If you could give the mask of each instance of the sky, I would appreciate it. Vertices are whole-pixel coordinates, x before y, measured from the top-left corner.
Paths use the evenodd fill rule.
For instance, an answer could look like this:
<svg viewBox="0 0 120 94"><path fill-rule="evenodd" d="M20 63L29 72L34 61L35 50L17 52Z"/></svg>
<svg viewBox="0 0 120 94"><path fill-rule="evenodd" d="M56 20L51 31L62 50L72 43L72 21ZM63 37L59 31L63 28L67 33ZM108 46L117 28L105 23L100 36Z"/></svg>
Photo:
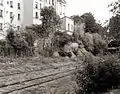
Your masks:
<svg viewBox="0 0 120 94"><path fill-rule="evenodd" d="M87 12L91 12L94 16L96 20L102 22L100 23L104 23L106 19L107 21L112 15L113 14L109 12L109 8L106 7L112 2L117 0L66 0L67 4L66 11L66 15L68 16L75 15L79 14L77 15L81 15Z"/></svg>

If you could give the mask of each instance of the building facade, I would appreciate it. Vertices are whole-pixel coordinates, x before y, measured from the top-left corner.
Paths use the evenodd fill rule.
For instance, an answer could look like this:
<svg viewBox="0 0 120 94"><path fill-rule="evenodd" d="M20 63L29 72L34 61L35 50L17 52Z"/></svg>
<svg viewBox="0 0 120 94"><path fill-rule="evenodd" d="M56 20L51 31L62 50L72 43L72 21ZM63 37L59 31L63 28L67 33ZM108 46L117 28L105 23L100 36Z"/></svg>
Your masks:
<svg viewBox="0 0 120 94"><path fill-rule="evenodd" d="M9 28L8 27L12 20L12 25L17 29L18 29L22 26L26 26L34 24L41 24L41 17L40 13L42 8L46 6L53 6L55 9L58 15L61 17L65 16L66 2L63 0L0 0L0 30L1 32L5 31L5 28ZM12 19L13 17L13 21Z"/></svg>
<svg viewBox="0 0 120 94"><path fill-rule="evenodd" d="M17 27L18 25L18 27L22 24L23 20L23 5L22 0L0 0L1 4L0 2L0 29L3 29L5 24L10 24L11 23L11 19L14 17L12 24L16 26Z"/></svg>
<svg viewBox="0 0 120 94"><path fill-rule="evenodd" d="M61 26L61 30L59 31L66 32L67 32L71 34L74 32L74 20L71 18L66 16L62 18L61 19L61 24L62 22Z"/></svg>
<svg viewBox="0 0 120 94"><path fill-rule="evenodd" d="M19 29L23 22L23 9L24 11L23 6L23 0L0 0L0 34L6 35L4 34L7 32L4 32L11 22L12 20L12 25L17 29Z"/></svg>
<svg viewBox="0 0 120 94"><path fill-rule="evenodd" d="M58 15L61 17L65 16L66 2L63 0L23 0L24 7L24 11L23 24L24 26L34 24L41 24L41 14L40 16L41 9L45 7L45 6L50 7L48 6L53 6L55 9ZM29 1L29 5L28 3Z"/></svg>

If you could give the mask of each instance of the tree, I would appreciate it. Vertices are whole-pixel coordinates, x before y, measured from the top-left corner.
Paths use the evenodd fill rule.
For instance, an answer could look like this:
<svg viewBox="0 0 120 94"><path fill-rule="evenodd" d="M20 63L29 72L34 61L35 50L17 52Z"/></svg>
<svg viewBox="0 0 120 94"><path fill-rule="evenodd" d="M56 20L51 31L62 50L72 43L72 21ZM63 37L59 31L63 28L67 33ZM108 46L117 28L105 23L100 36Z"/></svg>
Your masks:
<svg viewBox="0 0 120 94"><path fill-rule="evenodd" d="M96 25L95 27L96 24L95 19L92 13L86 13L81 16L84 20L86 25L85 30L85 32L95 33L96 31Z"/></svg>
<svg viewBox="0 0 120 94"><path fill-rule="evenodd" d="M34 47L34 43L37 38L35 33L33 33L35 32L31 30L27 30L27 32L25 32L21 33L21 34L25 40L28 44L29 47Z"/></svg>
<svg viewBox="0 0 120 94"><path fill-rule="evenodd" d="M101 35L102 35L105 30L100 23L97 23L92 13L86 13L81 16L84 20L85 24L85 32L93 33L97 33Z"/></svg>
<svg viewBox="0 0 120 94"><path fill-rule="evenodd" d="M34 36L36 37L37 40L38 37L43 38L44 36L44 32L42 27L42 23L41 25L36 25L38 24L34 25L34 23L32 26L28 26L26 27L26 31L32 31L33 34L34 32ZM28 33L29 33L30 32L28 32Z"/></svg>
<svg viewBox="0 0 120 94"><path fill-rule="evenodd" d="M53 42L52 40L54 36L54 34L57 30L57 29L60 25L60 18L57 14L54 8L50 6L51 7L45 7L42 9L41 10L40 15L42 16L41 18L42 24L40 25L34 25L32 26L32 30L35 31L36 35L37 33L38 35L41 39L41 42L39 46L38 44L38 48L40 45L41 50L40 48L38 52L43 52L42 55L47 56L52 56L52 55L54 51Z"/></svg>
<svg viewBox="0 0 120 94"><path fill-rule="evenodd" d="M109 26L109 36L115 39L119 40L120 38L120 31L119 33L120 29L120 25L119 27L120 21L120 0L116 0L118 1L113 2L107 6L110 8L110 12L114 13L113 14L113 15L110 19L109 24L108 28Z"/></svg>
<svg viewBox="0 0 120 94"><path fill-rule="evenodd" d="M110 36L115 37L113 38L118 39L118 37L120 34L120 15L116 15L114 18L114 16L110 19L109 26L109 32Z"/></svg>
<svg viewBox="0 0 120 94"><path fill-rule="evenodd" d="M60 23L60 19L56 12L54 8L50 6L51 7L44 7L41 11L42 20L41 18L42 22L42 26L43 32L45 37L49 37L52 33L53 35L54 33L55 32L57 27L58 27Z"/></svg>
<svg viewBox="0 0 120 94"><path fill-rule="evenodd" d="M74 24L80 23L84 21L83 20L79 15L74 15L70 17L74 20Z"/></svg>
<svg viewBox="0 0 120 94"><path fill-rule="evenodd" d="M112 12L114 16L115 15L119 15L120 13L120 0L116 0L118 1L113 2L107 6L110 8L110 12Z"/></svg>
<svg viewBox="0 0 120 94"><path fill-rule="evenodd" d="M41 18L42 24L38 25L36 24L35 26L34 24L30 26L28 26L27 25L26 30L31 30L35 32L35 34L41 38L45 38L50 36L50 34L54 34L55 30L56 32L56 27L57 29L60 25L60 18L57 14L54 8L50 6L51 7L46 7L42 8L40 14L42 17Z"/></svg>

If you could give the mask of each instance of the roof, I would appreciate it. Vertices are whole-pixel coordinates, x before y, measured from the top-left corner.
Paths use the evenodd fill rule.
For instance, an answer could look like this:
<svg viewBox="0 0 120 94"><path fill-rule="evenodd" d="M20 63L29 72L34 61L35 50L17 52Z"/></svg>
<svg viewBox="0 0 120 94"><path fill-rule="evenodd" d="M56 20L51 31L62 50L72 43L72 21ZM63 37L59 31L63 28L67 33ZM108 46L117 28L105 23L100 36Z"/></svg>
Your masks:
<svg viewBox="0 0 120 94"><path fill-rule="evenodd" d="M59 2L66 3L66 1L64 0L56 0Z"/></svg>
<svg viewBox="0 0 120 94"><path fill-rule="evenodd" d="M73 20L71 17L65 16L60 19L62 19L67 18Z"/></svg>

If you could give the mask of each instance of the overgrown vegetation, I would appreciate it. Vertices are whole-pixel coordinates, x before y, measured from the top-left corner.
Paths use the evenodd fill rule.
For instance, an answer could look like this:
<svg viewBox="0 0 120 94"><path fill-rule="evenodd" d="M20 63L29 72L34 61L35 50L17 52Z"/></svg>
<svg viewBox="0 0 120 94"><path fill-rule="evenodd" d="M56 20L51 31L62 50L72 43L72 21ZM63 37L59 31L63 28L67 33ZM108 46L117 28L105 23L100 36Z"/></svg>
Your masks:
<svg viewBox="0 0 120 94"><path fill-rule="evenodd" d="M115 89L119 87L120 83L120 60L115 58L103 59L105 50L107 49L107 40L103 37L105 32L107 31L107 28L103 27L100 23L97 23L92 13L86 13L81 16L77 15L72 16L75 26L75 30L72 36L67 34L66 32L61 32L59 31L60 27L60 19L55 10L53 7L44 7L41 11L42 20L42 24L40 25L34 25L27 27L26 28L24 32L20 32L16 31L11 27L8 29L8 33L5 41L0 41L0 46L1 54L4 54L4 56L10 56L11 54L19 57L22 56L32 56L37 54L39 57L42 63L48 63L48 62L51 58L46 59L42 57L52 57L54 53L55 52L56 52L61 56L66 57L66 56L70 58L73 56L72 55L78 58L78 64L76 74L76 79L78 86L77 94L99 94L107 91L110 89ZM110 33L115 39L119 40L119 32L120 26L119 28L120 19L119 15L115 15L117 16L111 18L110 20L109 27ZM51 59L50 63L54 62L55 59ZM99 54L103 56L101 60L99 56L98 57Z"/></svg>
<svg viewBox="0 0 120 94"><path fill-rule="evenodd" d="M116 58L110 58L107 60L103 61L101 60L97 62L93 62L95 61L91 60L91 57L88 57L82 64L82 65L79 63L81 65L78 65L77 71L76 78L78 85L79 89L77 93L78 94L98 94L106 92L112 89L115 89L119 87L120 83L120 61L116 60L114 59ZM81 61L77 61L79 62Z"/></svg>

